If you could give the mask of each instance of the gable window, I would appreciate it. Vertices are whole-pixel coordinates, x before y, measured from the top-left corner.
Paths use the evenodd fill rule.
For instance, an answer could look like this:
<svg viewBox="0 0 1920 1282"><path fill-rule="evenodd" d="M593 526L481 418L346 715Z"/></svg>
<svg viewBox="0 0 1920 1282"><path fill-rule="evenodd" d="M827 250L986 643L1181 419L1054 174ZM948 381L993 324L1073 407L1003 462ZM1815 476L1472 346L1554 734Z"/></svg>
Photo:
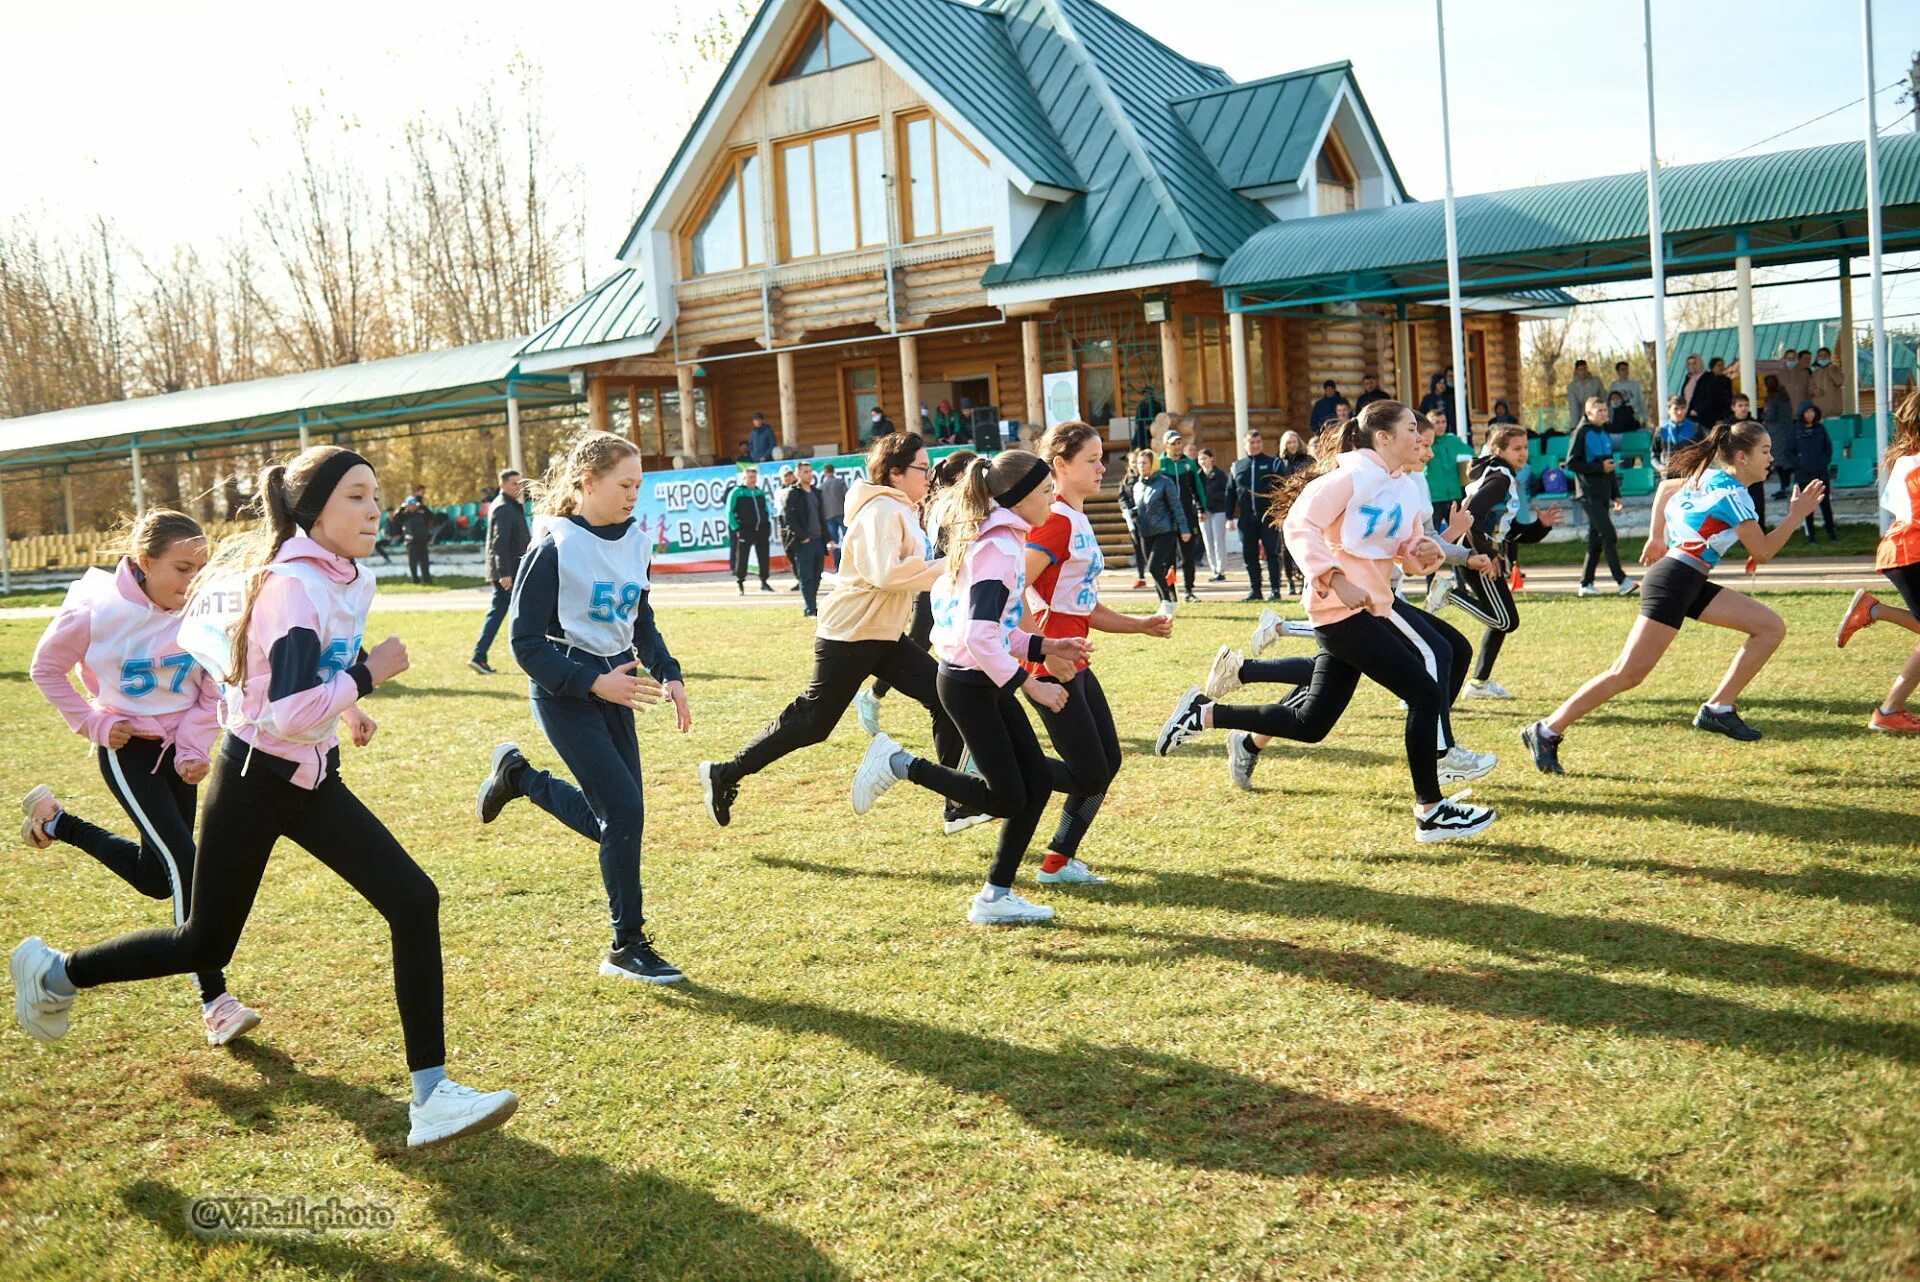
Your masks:
<svg viewBox="0 0 1920 1282"><path fill-rule="evenodd" d="M881 142L878 127L870 122L855 128L777 144L782 256L786 261L847 252L886 243L887 227Z"/></svg>
<svg viewBox="0 0 1920 1282"><path fill-rule="evenodd" d="M984 229L992 225L993 190L990 169L972 148L943 122L924 114L907 118L902 125L904 167L907 191L905 238L911 240Z"/></svg>
<svg viewBox="0 0 1920 1282"><path fill-rule="evenodd" d="M1358 179L1352 164L1336 134L1329 131L1316 162L1316 213L1325 214L1351 211L1358 207Z"/></svg>
<svg viewBox="0 0 1920 1282"><path fill-rule="evenodd" d="M759 158L753 151L743 151L728 159L715 190L688 236L689 259L692 276L722 273L764 263Z"/></svg>
<svg viewBox="0 0 1920 1282"><path fill-rule="evenodd" d="M810 19L805 33L792 57L776 80L788 80L871 60L873 55L838 22L823 12Z"/></svg>

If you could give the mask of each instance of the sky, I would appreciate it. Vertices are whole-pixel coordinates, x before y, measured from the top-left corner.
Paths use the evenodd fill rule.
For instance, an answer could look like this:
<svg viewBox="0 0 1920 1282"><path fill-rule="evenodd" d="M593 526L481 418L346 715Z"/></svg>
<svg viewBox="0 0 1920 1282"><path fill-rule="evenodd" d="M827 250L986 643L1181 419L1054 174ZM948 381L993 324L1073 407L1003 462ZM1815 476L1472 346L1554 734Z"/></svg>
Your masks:
<svg viewBox="0 0 1920 1282"><path fill-rule="evenodd" d="M539 90L555 167L581 176L562 198L584 219L589 278L602 273L709 86L690 76L690 36L740 0L634 0L537 6L470 0L456 7L335 0L319 9L196 0L171 4L0 0L0 28L15 56L0 80L0 113L12 123L0 145L0 217L21 213L55 234L81 235L101 215L140 253L163 259L177 243L211 247L236 233L262 184L292 168L295 113L313 112L321 146L342 150L375 181L398 163L400 131L409 118L444 117L488 92L510 103L529 74ZM1632 0L1452 0L1446 7L1455 191L1461 194L1642 168L1647 148L1640 5ZM1862 137L1864 75L1859 6L1849 0L1655 0L1656 108L1662 161L1684 163ZM1115 10L1186 55L1246 80L1348 58L1410 192L1421 200L1442 195L1439 65L1431 0L1105 0ZM1875 85L1904 84L1910 54L1920 47L1920 5L1876 0ZM1835 315L1835 286L1826 284L1762 290L1762 306L1775 320ZM1628 342L1651 331L1647 304L1599 308L1606 329ZM1888 279L1887 313L1920 323L1920 274ZM1877 97L1883 133L1913 128L1912 104L1890 87ZM1867 283L1856 284L1856 316L1869 316Z"/></svg>

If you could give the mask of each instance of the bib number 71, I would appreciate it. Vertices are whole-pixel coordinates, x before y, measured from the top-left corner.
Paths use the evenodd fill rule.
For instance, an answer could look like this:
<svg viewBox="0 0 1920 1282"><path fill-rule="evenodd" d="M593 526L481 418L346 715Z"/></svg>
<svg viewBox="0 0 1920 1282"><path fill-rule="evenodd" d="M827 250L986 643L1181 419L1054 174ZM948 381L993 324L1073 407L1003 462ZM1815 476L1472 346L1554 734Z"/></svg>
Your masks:
<svg viewBox="0 0 1920 1282"><path fill-rule="evenodd" d="M1385 537L1392 538L1396 537L1403 517L1402 507L1397 504L1390 510L1366 505L1359 506L1356 510L1368 520L1363 538L1373 538L1382 517L1388 518L1390 522Z"/></svg>

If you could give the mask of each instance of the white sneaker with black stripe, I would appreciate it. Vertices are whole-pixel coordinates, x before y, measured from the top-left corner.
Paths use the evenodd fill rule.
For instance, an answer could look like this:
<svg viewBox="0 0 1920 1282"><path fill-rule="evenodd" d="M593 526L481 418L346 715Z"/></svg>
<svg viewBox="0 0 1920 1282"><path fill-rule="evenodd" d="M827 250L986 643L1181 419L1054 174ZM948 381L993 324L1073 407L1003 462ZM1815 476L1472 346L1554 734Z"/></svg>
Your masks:
<svg viewBox="0 0 1920 1282"><path fill-rule="evenodd" d="M1421 844L1470 837L1485 831L1497 817L1494 809L1465 804L1465 799L1471 795L1471 790L1464 790L1441 801L1423 816L1416 810L1416 840Z"/></svg>
<svg viewBox="0 0 1920 1282"><path fill-rule="evenodd" d="M1173 712L1164 724L1155 740L1155 754L1164 757L1173 749L1204 730L1203 708L1212 702L1198 687L1190 687L1182 695Z"/></svg>
<svg viewBox="0 0 1920 1282"><path fill-rule="evenodd" d="M1497 755L1490 753L1478 753L1457 744L1439 760L1437 767L1438 778L1443 787L1482 778L1497 766Z"/></svg>

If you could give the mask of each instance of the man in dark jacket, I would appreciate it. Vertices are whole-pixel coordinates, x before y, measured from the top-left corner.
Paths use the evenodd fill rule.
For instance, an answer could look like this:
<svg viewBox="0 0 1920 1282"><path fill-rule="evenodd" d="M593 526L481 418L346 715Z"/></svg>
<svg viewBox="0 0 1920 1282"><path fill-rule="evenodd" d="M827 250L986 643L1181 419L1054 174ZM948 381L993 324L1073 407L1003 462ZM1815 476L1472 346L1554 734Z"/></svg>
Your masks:
<svg viewBox="0 0 1920 1282"><path fill-rule="evenodd" d="M1333 419L1336 415L1338 405L1345 402L1346 398L1339 394L1337 384L1332 380L1325 380L1322 385L1322 396L1313 403L1310 413L1310 428L1316 432L1327 422Z"/></svg>
<svg viewBox="0 0 1920 1282"><path fill-rule="evenodd" d="M797 464L796 483L785 491L782 501L782 542L800 585L805 617L817 617L816 597L824 566L826 529L823 504L815 483L811 463L803 460Z"/></svg>
<svg viewBox="0 0 1920 1282"><path fill-rule="evenodd" d="M432 584L429 549L435 524L433 514L425 504L421 495L417 492L409 496L391 518L391 524L399 532L407 546L409 580L415 583Z"/></svg>
<svg viewBox="0 0 1920 1282"><path fill-rule="evenodd" d="M1731 421L1733 388L1730 378L1724 373L1725 361L1716 356L1710 363L1707 371L1700 375L1694 386L1688 409L1688 416L1698 422L1703 436L1719 423Z"/></svg>
<svg viewBox="0 0 1920 1282"><path fill-rule="evenodd" d="M1362 392L1354 399L1352 410L1355 416L1369 404L1378 401L1390 399L1389 395L1378 387L1375 379L1369 375L1362 378Z"/></svg>
<svg viewBox="0 0 1920 1282"><path fill-rule="evenodd" d="M1179 430L1168 429L1163 436L1165 451L1159 460L1159 471L1169 476L1175 483L1183 511L1186 531L1190 534L1197 529L1206 510L1206 500L1198 462L1186 454L1186 444ZM1200 600L1194 590L1200 542L1197 538L1187 538L1178 549L1181 559L1186 601L1193 602Z"/></svg>
<svg viewBox="0 0 1920 1282"><path fill-rule="evenodd" d="M772 520L767 495L758 487L758 469L750 466L743 470L739 482L728 496L728 524L732 545L731 565L739 593L743 595L749 551L756 553L762 592L773 592L768 577L769 548Z"/></svg>
<svg viewBox="0 0 1920 1282"><path fill-rule="evenodd" d="M1611 516L1618 509L1616 463L1606 407L1597 397L1586 401L1585 419L1577 426L1569 439L1566 467L1578 477L1581 503L1588 519L1587 553L1577 595L1599 595L1594 579L1599 560L1604 556L1619 595L1629 595L1637 587L1622 568L1617 549L1617 535Z"/></svg>
<svg viewBox="0 0 1920 1282"><path fill-rule="evenodd" d="M762 413L757 412L752 415L752 426L746 443L747 459L755 463L763 463L773 460L776 444L774 432Z"/></svg>
<svg viewBox="0 0 1920 1282"><path fill-rule="evenodd" d="M490 648L510 607L512 590L520 563L530 544L530 531L521 503L522 479L518 471L507 469L499 474L499 492L488 507L486 513L487 528L485 558L486 575L492 586L492 599L468 666L479 675L493 675L495 671L488 663Z"/></svg>
<svg viewBox="0 0 1920 1282"><path fill-rule="evenodd" d="M1271 600L1281 599L1282 570L1279 532L1267 522L1273 488L1284 478L1278 459L1265 453L1261 431L1252 428L1245 437L1245 456L1237 460L1229 470L1225 503L1228 521L1236 526L1251 587L1244 601L1261 601L1261 557L1265 555L1272 585Z"/></svg>

